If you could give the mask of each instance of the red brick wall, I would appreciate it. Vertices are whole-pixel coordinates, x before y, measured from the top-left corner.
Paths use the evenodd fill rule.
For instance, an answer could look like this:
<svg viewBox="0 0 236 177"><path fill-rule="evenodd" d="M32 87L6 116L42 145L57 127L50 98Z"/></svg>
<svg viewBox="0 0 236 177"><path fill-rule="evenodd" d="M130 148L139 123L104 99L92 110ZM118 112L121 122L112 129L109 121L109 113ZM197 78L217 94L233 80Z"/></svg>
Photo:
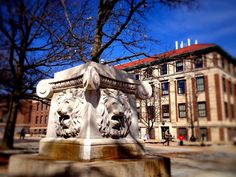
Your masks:
<svg viewBox="0 0 236 177"><path fill-rule="evenodd" d="M192 93L192 108L194 120L197 121L198 117L197 112L197 107L196 92L196 83L195 78L192 78L192 90L193 88Z"/></svg>
<svg viewBox="0 0 236 177"><path fill-rule="evenodd" d="M231 113L231 109L230 94L230 81L226 79L226 87L227 101L228 105L227 103L228 109L228 119L229 117L231 121L231 116L232 118Z"/></svg>
<svg viewBox="0 0 236 177"><path fill-rule="evenodd" d="M31 117L32 117L31 121L30 125L31 123L31 128L34 129L39 129L46 128L47 126L47 124L49 115L49 111L50 109L49 105L44 104L41 102L35 102L35 100L32 104L32 112ZM38 121L36 123L36 117L38 117ZM38 111L37 108L37 103L38 105ZM40 121L41 118L41 123ZM45 120L46 118L47 120Z"/></svg>
<svg viewBox="0 0 236 177"><path fill-rule="evenodd" d="M221 128L219 129L220 133L219 131L220 135L220 140L223 141L225 140L224 132L224 128Z"/></svg>
<svg viewBox="0 0 236 177"><path fill-rule="evenodd" d="M207 120L210 121L211 121L211 113L210 106L209 91L208 76L204 76L205 88L206 103L207 116Z"/></svg>
<svg viewBox="0 0 236 177"><path fill-rule="evenodd" d="M178 109L177 94L177 83L175 80L174 82L175 96L175 102L176 116L176 122L178 122L179 115L178 112L179 112Z"/></svg>
<svg viewBox="0 0 236 177"><path fill-rule="evenodd" d="M217 112L218 120L221 121L222 121L222 110L221 101L222 103L221 98L221 94L222 96L221 91L220 87L221 89L220 80L219 74L215 74L214 76L215 80L215 86L216 98L216 102Z"/></svg>

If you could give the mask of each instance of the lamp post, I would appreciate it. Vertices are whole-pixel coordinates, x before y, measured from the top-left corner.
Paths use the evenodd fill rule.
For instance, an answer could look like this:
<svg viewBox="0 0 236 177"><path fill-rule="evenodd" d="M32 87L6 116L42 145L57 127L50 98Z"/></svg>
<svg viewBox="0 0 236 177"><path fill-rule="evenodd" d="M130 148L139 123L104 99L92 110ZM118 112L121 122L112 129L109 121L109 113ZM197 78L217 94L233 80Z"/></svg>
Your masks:
<svg viewBox="0 0 236 177"><path fill-rule="evenodd" d="M165 121L163 119L162 123L163 127L165 125Z"/></svg>
<svg viewBox="0 0 236 177"><path fill-rule="evenodd" d="M198 139L195 137L194 128L195 128L194 125L194 120L193 120L196 115L192 112L194 111L193 109L193 105L196 105L194 104L197 100L198 96L198 92L196 90L196 84L195 75L193 76L189 75L186 77L191 80L193 88L192 86L192 89L194 90L189 91L188 96L189 94L189 98L190 106L189 104L190 116L190 124L191 132L191 136L189 140L193 142L194 142ZM189 88L191 88L191 86L192 85L188 85ZM199 119L196 116L197 120ZM190 84L190 82L188 83Z"/></svg>
<svg viewBox="0 0 236 177"><path fill-rule="evenodd" d="M194 124L191 116L191 135L190 140L191 142L195 142L196 140L195 136L194 135Z"/></svg>

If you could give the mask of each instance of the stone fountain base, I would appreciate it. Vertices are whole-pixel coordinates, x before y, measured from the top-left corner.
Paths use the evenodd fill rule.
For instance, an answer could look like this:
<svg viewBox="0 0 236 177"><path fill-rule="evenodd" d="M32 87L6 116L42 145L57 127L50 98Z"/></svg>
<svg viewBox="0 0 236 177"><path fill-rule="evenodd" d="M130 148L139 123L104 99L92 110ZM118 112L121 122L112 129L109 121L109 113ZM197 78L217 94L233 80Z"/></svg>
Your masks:
<svg viewBox="0 0 236 177"><path fill-rule="evenodd" d="M9 176L14 177L170 177L170 159L162 157L149 157L137 159L130 159L108 160L98 160L89 162L85 162L66 160L58 160L52 159L48 157L35 154L36 155L15 155L10 158L9 169Z"/></svg>
<svg viewBox="0 0 236 177"><path fill-rule="evenodd" d="M141 158L144 154L144 150L143 141L140 140L126 139L117 140L113 139L83 139L71 138L67 139L61 138L43 138L40 142L39 154L53 159L60 160L90 161L96 160L108 159Z"/></svg>
<svg viewBox="0 0 236 177"><path fill-rule="evenodd" d="M159 176L164 177L170 177L170 159L161 157L152 158L144 156L144 150L143 143L138 138L138 120L136 106L136 97L140 99L147 99L151 97L152 93L152 88L149 83L140 81L134 79L134 75L121 71L115 69L111 67L92 62L90 62L79 66L55 73L54 78L40 81L37 87L37 95L42 98L51 98L51 103L46 138L40 141L40 146L39 155L18 155L10 157L9 168L9 175L13 177L155 177Z"/></svg>

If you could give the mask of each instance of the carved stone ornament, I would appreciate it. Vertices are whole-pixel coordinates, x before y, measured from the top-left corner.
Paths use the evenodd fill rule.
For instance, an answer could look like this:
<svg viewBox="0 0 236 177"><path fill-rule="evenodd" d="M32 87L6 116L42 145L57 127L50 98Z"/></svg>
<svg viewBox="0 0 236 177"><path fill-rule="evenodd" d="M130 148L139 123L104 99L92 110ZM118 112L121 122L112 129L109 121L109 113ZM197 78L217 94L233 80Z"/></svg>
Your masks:
<svg viewBox="0 0 236 177"><path fill-rule="evenodd" d="M135 80L133 75L120 70L116 70L115 68L97 63L89 62L88 63L72 68L55 73L53 79L47 79L40 81L37 87L37 93L40 98L52 98L47 131L47 138L55 138L59 137L66 138L78 138L87 140L105 137L114 139L129 138L129 133L133 137L138 137L138 124L135 103L135 97L146 99L150 97L152 93L152 89L149 83Z"/></svg>
<svg viewBox="0 0 236 177"><path fill-rule="evenodd" d="M57 105L58 103L57 109L55 114L55 118L56 132L57 136L66 138L73 137L77 137L79 134L80 130L80 126L82 119L82 112L84 103L83 96L83 90L79 88L80 89L76 89L75 88L71 89L67 89L66 91L60 93L57 98Z"/></svg>
<svg viewBox="0 0 236 177"><path fill-rule="evenodd" d="M103 137L109 137L117 139L118 138L123 138L127 136L129 132L129 129L131 124L131 120L132 114L130 105L127 97L123 92L112 89L103 89L101 93L101 98L100 98L98 110L100 114L100 119L98 119L98 127L100 132Z"/></svg>

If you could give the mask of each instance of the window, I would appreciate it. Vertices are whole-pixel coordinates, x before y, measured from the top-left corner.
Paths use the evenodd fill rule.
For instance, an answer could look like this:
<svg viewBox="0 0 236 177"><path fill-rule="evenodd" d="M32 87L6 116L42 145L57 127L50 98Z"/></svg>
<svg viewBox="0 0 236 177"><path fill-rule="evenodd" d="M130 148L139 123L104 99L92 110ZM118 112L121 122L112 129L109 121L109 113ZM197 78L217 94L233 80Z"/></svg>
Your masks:
<svg viewBox="0 0 236 177"><path fill-rule="evenodd" d="M161 87L162 95L168 95L169 93L169 83L167 82L163 82L162 84L161 82Z"/></svg>
<svg viewBox="0 0 236 177"><path fill-rule="evenodd" d="M152 88L152 97L156 96L155 95L155 85L152 83L150 83Z"/></svg>
<svg viewBox="0 0 236 177"><path fill-rule="evenodd" d="M160 71L160 75L164 75L167 74L167 64L162 64L164 65L161 65Z"/></svg>
<svg viewBox="0 0 236 177"><path fill-rule="evenodd" d="M35 123L36 124L38 124L38 116L36 116Z"/></svg>
<svg viewBox="0 0 236 177"><path fill-rule="evenodd" d="M40 124L42 124L43 120L43 116L40 116Z"/></svg>
<svg viewBox="0 0 236 177"><path fill-rule="evenodd" d="M36 105L36 109L38 112L39 108L39 102L37 102Z"/></svg>
<svg viewBox="0 0 236 177"><path fill-rule="evenodd" d="M152 120L155 119L155 107L153 106L148 106L147 109L147 118L148 120Z"/></svg>
<svg viewBox="0 0 236 177"><path fill-rule="evenodd" d="M194 65L195 63L195 68L202 68L203 66L203 59L202 58L198 58L196 59Z"/></svg>
<svg viewBox="0 0 236 177"><path fill-rule="evenodd" d="M137 107L137 117L140 122L141 116L140 111L140 107Z"/></svg>
<svg viewBox="0 0 236 177"><path fill-rule="evenodd" d="M185 92L185 80L178 80L177 83L178 94L184 94Z"/></svg>
<svg viewBox="0 0 236 177"><path fill-rule="evenodd" d="M198 108L198 116L201 117L206 117L206 103L204 102L198 102L198 106L197 104Z"/></svg>
<svg viewBox="0 0 236 177"><path fill-rule="evenodd" d="M228 60L227 65L227 69L230 74L230 62Z"/></svg>
<svg viewBox="0 0 236 177"><path fill-rule="evenodd" d="M199 76L201 77L196 77L196 88L198 92L204 91L205 87L204 89L204 76Z"/></svg>
<svg viewBox="0 0 236 177"><path fill-rule="evenodd" d="M223 70L225 66L224 60L222 57L221 64Z"/></svg>
<svg viewBox="0 0 236 177"><path fill-rule="evenodd" d="M225 113L226 119L229 115L228 114L228 103L226 102L224 102Z"/></svg>
<svg viewBox="0 0 236 177"><path fill-rule="evenodd" d="M153 69L149 67L145 70L145 74L146 78L152 77L153 70L151 70Z"/></svg>
<svg viewBox="0 0 236 177"><path fill-rule="evenodd" d="M140 75L139 74L135 74L135 78L136 80L140 80Z"/></svg>
<svg viewBox="0 0 236 177"><path fill-rule="evenodd" d="M169 118L169 105L162 105L162 114L163 118Z"/></svg>
<svg viewBox="0 0 236 177"><path fill-rule="evenodd" d="M47 125L48 117L46 114L44 121L45 125L46 123Z"/></svg>
<svg viewBox="0 0 236 177"><path fill-rule="evenodd" d="M226 91L226 82L225 78L222 78L223 90L225 93Z"/></svg>
<svg viewBox="0 0 236 177"><path fill-rule="evenodd" d="M231 117L234 118L234 106L235 105L231 104Z"/></svg>
<svg viewBox="0 0 236 177"><path fill-rule="evenodd" d="M232 74L233 74L233 70L232 66L233 66L229 61L229 73Z"/></svg>
<svg viewBox="0 0 236 177"><path fill-rule="evenodd" d="M43 134L46 135L46 129L43 129Z"/></svg>
<svg viewBox="0 0 236 177"><path fill-rule="evenodd" d="M206 141L209 140L208 135L208 133L207 128L200 128L200 134L201 138L205 138L202 140Z"/></svg>
<svg viewBox="0 0 236 177"><path fill-rule="evenodd" d="M176 64L176 72L180 72L183 71L183 61L177 61Z"/></svg>
<svg viewBox="0 0 236 177"><path fill-rule="evenodd" d="M232 95L233 93L233 87L232 89L233 86L231 82L229 80L228 84L229 83L230 94Z"/></svg>
<svg viewBox="0 0 236 177"><path fill-rule="evenodd" d="M180 119L181 118L185 118L186 116L186 107L185 103L180 103L182 104L178 104L179 114Z"/></svg>

